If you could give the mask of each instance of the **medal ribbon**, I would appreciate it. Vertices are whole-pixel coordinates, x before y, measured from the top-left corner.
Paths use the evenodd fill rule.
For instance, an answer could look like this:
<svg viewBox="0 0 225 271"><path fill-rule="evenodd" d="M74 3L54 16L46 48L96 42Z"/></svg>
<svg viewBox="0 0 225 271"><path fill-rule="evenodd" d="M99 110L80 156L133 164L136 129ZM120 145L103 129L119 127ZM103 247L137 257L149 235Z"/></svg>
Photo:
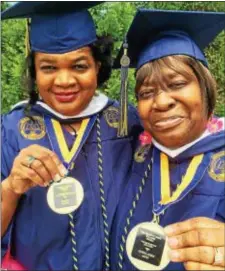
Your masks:
<svg viewBox="0 0 225 271"><path fill-rule="evenodd" d="M69 150L61 125L58 121L47 116L44 117L46 126L46 130L50 141L51 146L53 151L57 153L62 161L64 161L64 164L69 168L72 163L77 157L80 152L80 151L89 135L96 120L97 116L98 115L96 115L89 118L87 118L83 119L79 130L76 138L71 149L72 150Z"/></svg>
<svg viewBox="0 0 225 271"><path fill-rule="evenodd" d="M79 130L76 138L73 143L71 150L69 150L62 128L61 124L56 120L49 117L45 115L44 118L46 127L46 131L53 151L58 154L59 157L64 163L68 170L71 166L71 165L75 160L80 152L90 133L97 118L97 115L91 116L93 117L83 119ZM75 228L74 217L72 213L68 213L71 237L72 247L72 254L73 266L74 270L79 270L78 259L77 247L76 242L76 233Z"/></svg>
<svg viewBox="0 0 225 271"><path fill-rule="evenodd" d="M187 169L185 174L182 178L182 180L180 184L175 191L171 195L170 186L170 180L169 161L168 156L161 152L156 148L154 148L153 155L153 168L152 172L153 192L153 212L158 215L160 214L171 205L179 201L185 197L200 181L203 175L209 164L210 160L209 155L200 154L193 157Z"/></svg>

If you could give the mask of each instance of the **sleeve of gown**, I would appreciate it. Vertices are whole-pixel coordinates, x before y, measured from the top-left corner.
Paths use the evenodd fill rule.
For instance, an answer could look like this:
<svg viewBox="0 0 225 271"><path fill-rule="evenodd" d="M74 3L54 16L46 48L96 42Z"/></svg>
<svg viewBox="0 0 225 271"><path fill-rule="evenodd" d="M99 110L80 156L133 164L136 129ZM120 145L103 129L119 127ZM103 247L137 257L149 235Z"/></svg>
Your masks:
<svg viewBox="0 0 225 271"><path fill-rule="evenodd" d="M216 219L220 221L225 223L225 198L224 198L222 199L221 199L218 206Z"/></svg>
<svg viewBox="0 0 225 271"><path fill-rule="evenodd" d="M1 181L2 181L9 176L13 163L14 159L16 156L18 152L18 146L15 134L16 133L10 130L12 129L8 129L8 127L10 122L6 121L7 117L8 116L5 116L1 117ZM1 256L2 258L5 254L7 250L10 243L13 224L13 218L6 232L2 237L1 242Z"/></svg>
<svg viewBox="0 0 225 271"><path fill-rule="evenodd" d="M136 125L140 125L141 124L140 119L138 115L137 109L132 105L129 104L128 109L128 121L131 127Z"/></svg>
<svg viewBox="0 0 225 271"><path fill-rule="evenodd" d="M137 110L134 106L130 105L129 104L128 110L129 114L128 115L129 131L129 135L133 138L132 143L133 148L135 149L136 144L138 140L138 138L140 134L143 130L143 128L140 119L138 115Z"/></svg>

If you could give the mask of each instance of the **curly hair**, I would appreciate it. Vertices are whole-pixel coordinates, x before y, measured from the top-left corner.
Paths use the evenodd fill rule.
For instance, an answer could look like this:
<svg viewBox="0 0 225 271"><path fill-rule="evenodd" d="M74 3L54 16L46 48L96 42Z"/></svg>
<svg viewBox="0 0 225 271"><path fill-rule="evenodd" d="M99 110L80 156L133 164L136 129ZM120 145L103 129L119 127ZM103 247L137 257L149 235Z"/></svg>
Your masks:
<svg viewBox="0 0 225 271"><path fill-rule="evenodd" d="M93 57L96 62L100 62L101 64L98 75L97 82L98 87L102 87L109 78L111 74L112 68L112 56L113 44L113 40L111 36L100 36L102 37L97 37L97 41L89 45L91 49ZM35 56L34 52L31 52L26 59L24 72L23 75L23 85L29 96L29 100L28 107L35 104L38 99L38 91L36 90L36 86L35 82L36 78L35 63Z"/></svg>
<svg viewBox="0 0 225 271"><path fill-rule="evenodd" d="M113 64L112 56L113 44L113 40L111 36L101 36L103 37L98 37L97 41L90 45L92 52L95 61L99 61L101 64L98 75L98 87L100 87L104 85L104 84L109 78L111 74L112 70L112 62Z"/></svg>

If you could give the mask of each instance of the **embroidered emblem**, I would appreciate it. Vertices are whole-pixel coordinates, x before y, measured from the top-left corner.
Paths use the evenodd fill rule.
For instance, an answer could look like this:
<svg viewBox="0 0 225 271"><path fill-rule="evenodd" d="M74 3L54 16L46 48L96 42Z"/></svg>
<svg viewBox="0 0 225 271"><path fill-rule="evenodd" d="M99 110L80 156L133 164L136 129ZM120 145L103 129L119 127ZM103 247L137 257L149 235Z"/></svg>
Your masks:
<svg viewBox="0 0 225 271"><path fill-rule="evenodd" d="M23 137L30 140L37 140L42 138L45 136L46 132L43 118L38 116L33 116L34 121L30 118L26 117L20 120L19 127L20 132Z"/></svg>
<svg viewBox="0 0 225 271"><path fill-rule="evenodd" d="M113 106L111 106L105 110L103 114L106 121L110 127L114 128L118 128L119 122L119 109Z"/></svg>
<svg viewBox="0 0 225 271"><path fill-rule="evenodd" d="M140 163L144 162L150 149L151 145L152 144L147 144L145 145L140 145L137 149L134 155L134 160L139 163Z"/></svg>
<svg viewBox="0 0 225 271"><path fill-rule="evenodd" d="M225 150L220 152L219 152L214 155L213 156L211 160L210 166L209 167L208 172L211 178L215 180L216 181L221 182L225 182Z"/></svg>

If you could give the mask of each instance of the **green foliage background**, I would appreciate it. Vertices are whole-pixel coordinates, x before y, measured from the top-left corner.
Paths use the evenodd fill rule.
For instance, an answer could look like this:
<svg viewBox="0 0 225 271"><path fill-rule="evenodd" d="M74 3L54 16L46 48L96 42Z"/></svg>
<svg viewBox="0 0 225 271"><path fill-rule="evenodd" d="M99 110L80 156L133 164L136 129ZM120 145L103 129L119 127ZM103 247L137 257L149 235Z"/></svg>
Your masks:
<svg viewBox="0 0 225 271"><path fill-rule="evenodd" d="M114 57L119 50L122 41L136 12L137 8L148 8L165 9L184 10L217 11L225 12L225 2L202 2L198 1L190 2L179 2L175 1L167 2L149 2L142 1L138 2L110 2L98 5L90 10L93 16L97 26L97 31L99 35L110 33L113 37L115 42L114 47ZM2 68L1 80L2 96L2 113L7 112L13 104L27 97L21 86L21 77L23 69L25 56L25 20L10 20L2 22L2 50L1 54ZM218 85L218 98L215 113L221 116L225 116L225 31L223 31L205 51L209 64L209 68L216 78ZM112 75L106 86L102 91L112 98L119 100L120 78L119 70L114 70ZM135 80L132 69L129 73L129 101L135 104L136 102L133 92ZM1 2L2 11L8 6L8 2Z"/></svg>

